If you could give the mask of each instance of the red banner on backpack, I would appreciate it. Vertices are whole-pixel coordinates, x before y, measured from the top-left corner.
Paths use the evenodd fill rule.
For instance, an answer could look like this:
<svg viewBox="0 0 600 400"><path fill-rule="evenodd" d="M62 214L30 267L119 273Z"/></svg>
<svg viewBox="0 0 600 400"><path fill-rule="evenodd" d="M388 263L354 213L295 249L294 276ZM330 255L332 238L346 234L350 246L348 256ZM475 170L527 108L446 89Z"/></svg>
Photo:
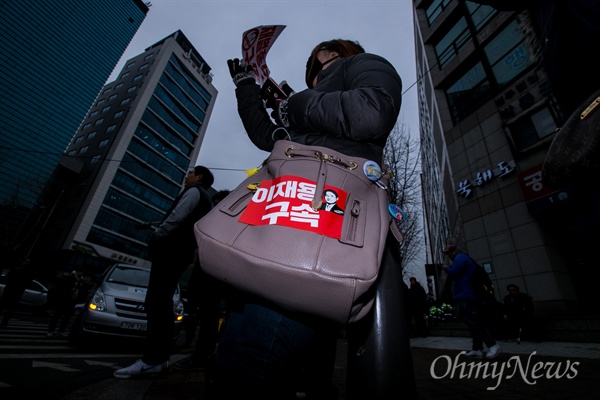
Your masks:
<svg viewBox="0 0 600 400"><path fill-rule="evenodd" d="M262 182L238 221L252 225L276 225L285 226L296 229L306 230L334 238L340 238L342 229L344 209L348 193L338 188L325 185L321 208L316 211L311 207L316 188L316 182L297 176L287 175Z"/></svg>

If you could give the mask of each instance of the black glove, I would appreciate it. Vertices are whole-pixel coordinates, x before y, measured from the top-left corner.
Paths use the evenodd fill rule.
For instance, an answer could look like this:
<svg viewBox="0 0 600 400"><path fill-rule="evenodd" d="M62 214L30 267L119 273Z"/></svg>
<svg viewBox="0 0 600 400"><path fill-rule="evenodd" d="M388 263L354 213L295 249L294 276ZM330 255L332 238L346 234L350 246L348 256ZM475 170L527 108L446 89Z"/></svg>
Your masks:
<svg viewBox="0 0 600 400"><path fill-rule="evenodd" d="M256 83L255 76L251 65L246 65L244 62L237 58L227 60L227 62L232 80L236 87L238 87L243 84Z"/></svg>
<svg viewBox="0 0 600 400"><path fill-rule="evenodd" d="M278 85L288 97L285 99L276 101L276 102L267 103L267 107L274 109L270 116L281 126L287 128L289 127L289 123L287 111L288 105L288 101L291 96L295 94L295 91L290 87L288 83L284 80Z"/></svg>

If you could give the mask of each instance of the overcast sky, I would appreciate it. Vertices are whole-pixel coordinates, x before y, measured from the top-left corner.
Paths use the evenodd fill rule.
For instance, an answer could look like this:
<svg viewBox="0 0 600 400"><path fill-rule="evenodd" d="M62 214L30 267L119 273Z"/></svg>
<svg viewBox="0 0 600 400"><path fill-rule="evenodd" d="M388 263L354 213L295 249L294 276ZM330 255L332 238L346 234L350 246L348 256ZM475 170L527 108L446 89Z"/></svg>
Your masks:
<svg viewBox="0 0 600 400"><path fill-rule="evenodd" d="M226 62L230 58L241 58L241 38L244 31L259 25L287 25L267 55L267 63L273 78L278 82L286 80L295 91L305 90L304 75L306 61L313 47L323 41L338 38L356 40L369 52L385 57L395 66L403 81L403 102L400 116L408 126L412 135L418 135L418 119L412 9L412 0L367 0L361 1L339 0L259 1L151 0L152 4L147 16L108 81L113 81L124 66L125 61L144 51L149 46L178 30L182 31L212 69L213 83L218 92L214 109L210 119L197 163L208 167L215 173L214 189L233 189L246 177L245 170L259 166L268 154L255 148L248 138L239 119L233 86Z"/></svg>

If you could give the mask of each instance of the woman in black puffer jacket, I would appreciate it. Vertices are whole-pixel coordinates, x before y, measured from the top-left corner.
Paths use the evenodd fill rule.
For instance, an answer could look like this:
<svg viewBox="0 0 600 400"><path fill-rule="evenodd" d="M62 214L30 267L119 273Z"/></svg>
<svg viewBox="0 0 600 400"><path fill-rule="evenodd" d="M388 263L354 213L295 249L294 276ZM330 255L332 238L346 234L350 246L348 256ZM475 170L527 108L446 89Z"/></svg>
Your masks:
<svg viewBox="0 0 600 400"><path fill-rule="evenodd" d="M347 155L381 162L386 141L396 122L400 111L402 82L394 67L382 57L368 53L356 42L337 39L321 43L313 49L307 64L306 79L308 89L295 93L289 90L287 100L269 101L265 105L251 68L241 63L239 59L227 60L236 89L239 114L249 138L259 149L270 152L278 139L286 139L303 144L326 147ZM263 399L294 399L298 390L306 391L307 398L330 399L337 398L331 381L336 353L336 340L340 331L340 325L314 316L288 312L265 301L242 293L236 292L228 301L228 313L216 354L214 368L208 370L207 398L226 398L257 397ZM394 371L385 371L397 381ZM396 314L395 319L404 319Z"/></svg>

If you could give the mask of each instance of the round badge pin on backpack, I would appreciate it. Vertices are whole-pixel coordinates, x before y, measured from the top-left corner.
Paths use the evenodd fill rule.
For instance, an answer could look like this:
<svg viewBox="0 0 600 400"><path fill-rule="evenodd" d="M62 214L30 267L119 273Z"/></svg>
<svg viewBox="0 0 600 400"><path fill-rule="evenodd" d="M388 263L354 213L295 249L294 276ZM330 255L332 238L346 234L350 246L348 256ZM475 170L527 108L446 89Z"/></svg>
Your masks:
<svg viewBox="0 0 600 400"><path fill-rule="evenodd" d="M366 177L370 180L374 182L378 186L383 189L387 189L387 187L379 181L383 175L383 173L379 164L371 160L367 160L363 166L363 171Z"/></svg>
<svg viewBox="0 0 600 400"><path fill-rule="evenodd" d="M389 204L388 206L388 210L392 217L397 220L401 223L406 219L406 216L403 210L399 208L396 204Z"/></svg>
<svg viewBox="0 0 600 400"><path fill-rule="evenodd" d="M363 171L367 178L372 181L378 181L382 176L382 171L380 167L375 161L370 160L365 162L363 166Z"/></svg>

